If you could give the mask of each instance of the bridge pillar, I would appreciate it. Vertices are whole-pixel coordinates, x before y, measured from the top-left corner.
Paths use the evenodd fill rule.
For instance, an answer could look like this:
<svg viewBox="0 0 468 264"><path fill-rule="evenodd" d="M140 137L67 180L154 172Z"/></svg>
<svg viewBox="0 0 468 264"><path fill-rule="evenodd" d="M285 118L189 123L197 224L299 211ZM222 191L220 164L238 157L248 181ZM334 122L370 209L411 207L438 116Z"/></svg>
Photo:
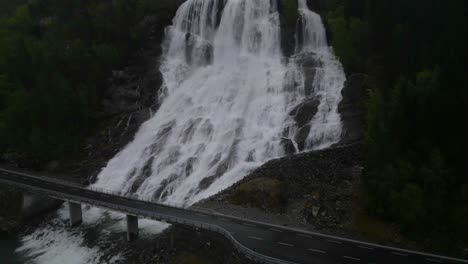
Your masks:
<svg viewBox="0 0 468 264"><path fill-rule="evenodd" d="M73 227L81 224L82 222L82 210L81 205L80 203L68 202L69 207L70 219L70 225Z"/></svg>
<svg viewBox="0 0 468 264"><path fill-rule="evenodd" d="M127 238L130 243L138 238L139 229L138 226L138 218L135 216L130 215L126 215L127 227Z"/></svg>

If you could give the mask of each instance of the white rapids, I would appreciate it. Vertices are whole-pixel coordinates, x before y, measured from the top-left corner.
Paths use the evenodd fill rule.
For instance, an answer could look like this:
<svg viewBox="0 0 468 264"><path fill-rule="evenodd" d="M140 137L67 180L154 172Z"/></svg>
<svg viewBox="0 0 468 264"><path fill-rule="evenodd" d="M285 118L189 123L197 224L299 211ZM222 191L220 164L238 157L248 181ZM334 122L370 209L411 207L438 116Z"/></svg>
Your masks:
<svg viewBox="0 0 468 264"><path fill-rule="evenodd" d="M161 106L151 119L142 125L132 142L113 158L101 172L92 187L99 188L162 202L189 206L230 186L267 161L287 154L282 142L287 138L297 151L325 148L340 141L342 126L338 108L345 79L342 67L327 44L325 29L320 16L310 10L305 0L299 0L299 15L296 54L290 58L284 58L281 47L280 16L276 0L189 0L180 6L172 25L167 28L164 46L163 62L160 68L164 81L159 98ZM81 263L100 263L106 250L83 247L83 236L70 231L63 231L64 226L42 228L23 238L23 246L17 250L33 258L33 263L61 263L57 253L65 250L62 241L67 241L65 251L82 255ZM304 124L298 125L290 114L298 105L311 100L318 100L317 113ZM89 229L98 224L105 233L114 232L116 226L121 226L122 214L107 213L105 218L97 217L95 223L86 223L80 228ZM302 147L298 147L297 135L305 132L305 140ZM304 61L312 61L313 71L306 71ZM86 209L88 214L99 215L103 212ZM124 256L118 256L113 262L119 263ZM67 211L61 209L60 215Z"/></svg>

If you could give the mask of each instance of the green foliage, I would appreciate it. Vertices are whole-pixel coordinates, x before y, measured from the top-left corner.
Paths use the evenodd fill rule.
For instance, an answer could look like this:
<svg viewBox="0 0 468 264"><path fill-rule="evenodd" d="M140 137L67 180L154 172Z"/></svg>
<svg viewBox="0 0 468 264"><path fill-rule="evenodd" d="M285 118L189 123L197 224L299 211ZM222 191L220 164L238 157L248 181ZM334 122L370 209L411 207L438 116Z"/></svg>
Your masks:
<svg viewBox="0 0 468 264"><path fill-rule="evenodd" d="M357 65L363 64L363 59L360 55L360 50L366 50L366 40L368 32L368 26L366 22L358 18L354 17L346 18L344 15L344 6L339 6L337 9L329 13L327 17L332 34L332 44L337 55L347 70L350 70Z"/></svg>
<svg viewBox="0 0 468 264"><path fill-rule="evenodd" d="M98 109L97 103L106 79L110 74L111 70L122 66L128 58L132 50L137 48L142 36L134 33L134 28L147 12L142 9L147 3L158 1L136 0L118 0L114 1L74 0L67 1L55 0L33 0L0 19L0 143L1 151L9 150L24 153L32 157L42 159L56 158L65 155L71 155L77 151L80 141L92 128L95 122L93 117Z"/></svg>
<svg viewBox="0 0 468 264"><path fill-rule="evenodd" d="M299 15L298 12L298 4L297 0L279 0L279 5L283 8L279 9L282 10L286 19L288 25L291 26L295 26Z"/></svg>
<svg viewBox="0 0 468 264"><path fill-rule="evenodd" d="M468 32L468 21L466 17L468 2L463 0L444 1L440 0L423 1L387 0L337 0L326 2L327 19L333 36L332 42L336 53L344 64L347 72L364 72L367 76L366 85L369 90L367 141L368 158L363 184L366 194L369 211L382 218L399 224L400 229L412 238L422 240L440 250L453 251L468 245L468 209L467 202L468 170L465 163L466 157L468 127L464 124L468 111L466 107L468 100L468 78L466 71Z"/></svg>

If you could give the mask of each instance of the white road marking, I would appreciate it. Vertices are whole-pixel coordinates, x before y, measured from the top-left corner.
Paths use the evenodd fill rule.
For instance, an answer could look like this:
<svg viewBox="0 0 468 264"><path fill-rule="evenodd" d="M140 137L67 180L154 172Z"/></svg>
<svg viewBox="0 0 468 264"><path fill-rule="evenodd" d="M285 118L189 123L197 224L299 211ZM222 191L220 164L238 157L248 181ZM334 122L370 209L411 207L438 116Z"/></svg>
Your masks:
<svg viewBox="0 0 468 264"><path fill-rule="evenodd" d="M361 261L359 260L361 259L352 257L346 256L342 256L345 258L357 261Z"/></svg>
<svg viewBox="0 0 468 264"><path fill-rule="evenodd" d="M363 246L359 246L357 247L369 250L373 250L374 248Z"/></svg>
<svg viewBox="0 0 468 264"><path fill-rule="evenodd" d="M312 238L312 236L305 235L301 234L296 234L299 236L303 237Z"/></svg>
<svg viewBox="0 0 468 264"><path fill-rule="evenodd" d="M310 251L317 252L325 254L326 252L321 250L313 249L307 249Z"/></svg>
<svg viewBox="0 0 468 264"><path fill-rule="evenodd" d="M259 240L263 240L263 238L256 237L252 236L248 236L249 238Z"/></svg>
<svg viewBox="0 0 468 264"><path fill-rule="evenodd" d="M281 245L293 247L294 245L282 242L279 242L277 243Z"/></svg>
<svg viewBox="0 0 468 264"><path fill-rule="evenodd" d="M342 244L342 242L334 240L327 240L328 242L333 243Z"/></svg>
<svg viewBox="0 0 468 264"><path fill-rule="evenodd" d="M404 256L406 257L409 255L405 254L396 252L391 252L392 254L400 256Z"/></svg>
<svg viewBox="0 0 468 264"><path fill-rule="evenodd" d="M426 258L426 260L433 262L437 262L442 263L443 261L432 259Z"/></svg>
<svg viewBox="0 0 468 264"><path fill-rule="evenodd" d="M271 228L269 228L269 230L277 232L282 232L282 231L277 229Z"/></svg>
<svg viewBox="0 0 468 264"><path fill-rule="evenodd" d="M243 225L248 226L256 227L255 226L255 225L247 223L243 223Z"/></svg>

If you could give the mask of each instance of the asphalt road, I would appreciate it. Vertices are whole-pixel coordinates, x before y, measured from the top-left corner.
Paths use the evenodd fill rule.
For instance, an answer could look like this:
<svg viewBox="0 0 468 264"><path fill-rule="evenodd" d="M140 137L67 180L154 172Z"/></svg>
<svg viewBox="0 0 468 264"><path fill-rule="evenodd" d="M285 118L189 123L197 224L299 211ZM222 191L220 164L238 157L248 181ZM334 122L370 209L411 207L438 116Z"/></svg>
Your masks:
<svg viewBox="0 0 468 264"><path fill-rule="evenodd" d="M284 227L272 225L220 214L215 212L203 211L195 209L188 210L120 196L114 194L99 192L69 183L0 168L0 182L16 185L57 198L69 201L79 202L155 220L164 220L171 223L188 224L199 223L201 227L206 226L216 227L229 232L236 241L254 252L289 263L311 263L315 264L342 263L406 263L410 264L421 263L468 263L468 261L459 259L388 247L375 244Z"/></svg>

